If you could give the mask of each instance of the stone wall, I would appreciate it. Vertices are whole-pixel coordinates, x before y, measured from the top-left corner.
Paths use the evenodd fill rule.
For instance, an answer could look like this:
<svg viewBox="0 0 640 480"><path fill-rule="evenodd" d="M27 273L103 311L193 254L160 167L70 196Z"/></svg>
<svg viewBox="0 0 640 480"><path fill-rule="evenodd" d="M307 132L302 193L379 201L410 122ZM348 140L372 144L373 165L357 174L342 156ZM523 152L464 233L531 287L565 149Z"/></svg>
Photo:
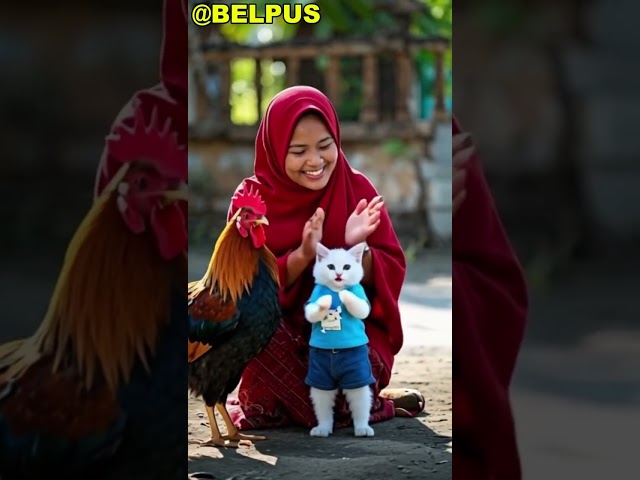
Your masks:
<svg viewBox="0 0 640 480"><path fill-rule="evenodd" d="M343 145L343 149L352 166L366 175L384 197L391 216L400 234L408 238L427 239L430 228L441 240L450 238L451 194L450 137L444 129L433 146L426 145L425 141L391 145L383 141L365 143L359 142L348 142ZM253 174L254 143L215 141L211 142L192 142L189 147L190 203L190 231L193 241L213 239L223 226L230 196L242 179ZM424 210L434 212L428 218Z"/></svg>
<svg viewBox="0 0 640 480"><path fill-rule="evenodd" d="M640 180L640 149L635 133L640 102L637 90L640 72L637 62L628 61L635 56L635 42L628 40L637 30L634 20L637 6L632 0L598 1L590 2L539 2L527 4L517 26L505 25L499 28L482 19L475 4L456 9L455 103L456 112L466 128L475 134L499 209L523 256L539 255L541 249L556 249L564 255L574 247L561 242L589 244L597 237L602 242L640 239L640 216L633 206L639 203L640 191L634 187Z"/></svg>

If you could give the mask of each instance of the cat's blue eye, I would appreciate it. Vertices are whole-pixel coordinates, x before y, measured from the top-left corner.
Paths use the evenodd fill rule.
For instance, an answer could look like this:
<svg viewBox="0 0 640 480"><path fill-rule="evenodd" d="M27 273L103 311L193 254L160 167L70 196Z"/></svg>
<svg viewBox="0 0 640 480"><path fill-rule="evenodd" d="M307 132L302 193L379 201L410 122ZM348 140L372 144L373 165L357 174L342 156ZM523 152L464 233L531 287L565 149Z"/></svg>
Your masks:
<svg viewBox="0 0 640 480"><path fill-rule="evenodd" d="M329 264L328 266L327 264L327 268L331 270L335 270L335 266L333 264Z"/></svg>
<svg viewBox="0 0 640 480"><path fill-rule="evenodd" d="M349 270L350 269L350 265L349 264L345 264L347 265L344 265L343 269L345 270Z"/></svg>

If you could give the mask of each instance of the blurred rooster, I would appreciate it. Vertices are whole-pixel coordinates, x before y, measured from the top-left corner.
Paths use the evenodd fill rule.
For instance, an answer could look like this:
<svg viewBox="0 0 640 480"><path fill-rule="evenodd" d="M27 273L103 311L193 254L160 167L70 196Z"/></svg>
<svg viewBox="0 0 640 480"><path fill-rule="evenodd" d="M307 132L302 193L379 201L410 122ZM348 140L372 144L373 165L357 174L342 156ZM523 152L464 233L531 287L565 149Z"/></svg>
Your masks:
<svg viewBox="0 0 640 480"><path fill-rule="evenodd" d="M237 210L217 240L207 271L201 280L189 283L188 287L189 303L189 388L191 392L203 398L211 427L211 439L202 444L236 448L244 440L260 440L266 437L240 434L233 425L225 406L228 394L236 388L246 366L268 343L275 332L280 320L280 308L278 300L279 283L276 258L265 245L266 238L263 226L268 224L265 205L256 191L245 190L236 194L232 200L232 207ZM226 425L228 434L221 437L214 411L215 406Z"/></svg>
<svg viewBox="0 0 640 480"><path fill-rule="evenodd" d="M186 381L186 366L180 358L187 332L183 283L187 277L186 254L186 149L180 146L168 120L161 123L154 109L146 122L142 109L137 109L130 128L124 126L107 139L109 180L71 240L48 309L40 326L32 337L0 346L0 475L2 479L46 478L54 473L69 478L91 470L87 478L100 478L104 471L94 467L99 459L115 469L115 458L140 459L139 451L167 452L184 443L185 430L179 427L180 418L167 420L167 410L187 407L183 384L179 380L180 371ZM122 473L133 473L132 464L122 468L119 478L133 478ZM187 450L180 459L184 479Z"/></svg>

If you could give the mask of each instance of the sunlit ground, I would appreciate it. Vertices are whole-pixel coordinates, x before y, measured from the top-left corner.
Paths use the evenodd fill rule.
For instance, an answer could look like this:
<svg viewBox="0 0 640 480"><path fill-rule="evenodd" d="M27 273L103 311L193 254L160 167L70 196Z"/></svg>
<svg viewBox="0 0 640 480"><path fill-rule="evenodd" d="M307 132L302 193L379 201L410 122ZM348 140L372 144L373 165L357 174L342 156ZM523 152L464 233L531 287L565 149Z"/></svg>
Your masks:
<svg viewBox="0 0 640 480"><path fill-rule="evenodd" d="M424 394L427 404L426 411L417 418L400 418L374 425L376 435L372 438L354 438L351 429L337 430L330 439L311 438L305 429L296 428L261 431L268 439L237 450L190 445L190 473L200 472L202 478L213 478L258 479L263 478L298 479L300 471L312 471L317 478L363 478L383 475L391 479L400 474L406 479L450 480L451 476L452 395L451 390L451 272L450 252L426 252L410 264L400 304L405 336L405 343L395 362L391 387L416 388ZM209 434L209 427L201 399L191 399L189 417L190 438L205 440ZM190 279L201 275L208 259L207 252L197 253L190 248Z"/></svg>

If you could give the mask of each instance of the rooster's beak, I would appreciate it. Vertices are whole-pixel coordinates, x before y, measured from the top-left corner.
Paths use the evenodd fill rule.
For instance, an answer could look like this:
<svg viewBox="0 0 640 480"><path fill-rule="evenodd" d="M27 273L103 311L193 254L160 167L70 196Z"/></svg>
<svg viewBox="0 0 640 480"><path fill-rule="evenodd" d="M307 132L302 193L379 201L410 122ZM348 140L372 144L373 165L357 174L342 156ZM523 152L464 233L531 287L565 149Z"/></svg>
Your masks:
<svg viewBox="0 0 640 480"><path fill-rule="evenodd" d="M264 216L261 217L255 220L254 224L257 226L258 225L269 225L269 223L268 219Z"/></svg>
<svg viewBox="0 0 640 480"><path fill-rule="evenodd" d="M188 188L185 182L180 182L178 189L174 190L169 190L162 192L162 198L166 201L171 202L183 200L188 202Z"/></svg>

